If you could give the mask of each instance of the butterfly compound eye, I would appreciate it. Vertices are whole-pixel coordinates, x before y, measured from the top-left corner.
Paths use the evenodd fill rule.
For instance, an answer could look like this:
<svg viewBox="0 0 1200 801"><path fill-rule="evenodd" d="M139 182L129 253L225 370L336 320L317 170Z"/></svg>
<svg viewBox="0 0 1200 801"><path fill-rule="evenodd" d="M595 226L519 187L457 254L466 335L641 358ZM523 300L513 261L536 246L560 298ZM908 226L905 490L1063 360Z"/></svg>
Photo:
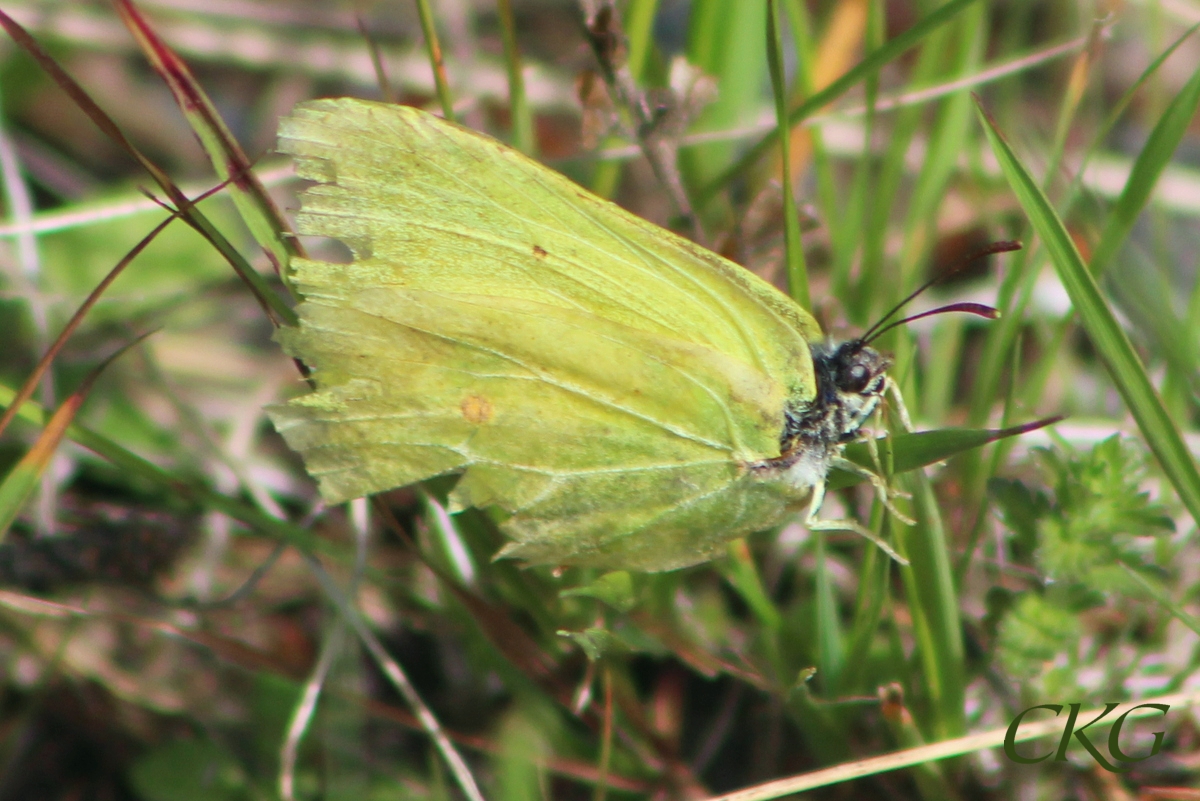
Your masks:
<svg viewBox="0 0 1200 801"><path fill-rule="evenodd" d="M871 373L865 365L860 363L851 365L845 373L843 379L843 389L850 392L860 393L865 389L871 378Z"/></svg>

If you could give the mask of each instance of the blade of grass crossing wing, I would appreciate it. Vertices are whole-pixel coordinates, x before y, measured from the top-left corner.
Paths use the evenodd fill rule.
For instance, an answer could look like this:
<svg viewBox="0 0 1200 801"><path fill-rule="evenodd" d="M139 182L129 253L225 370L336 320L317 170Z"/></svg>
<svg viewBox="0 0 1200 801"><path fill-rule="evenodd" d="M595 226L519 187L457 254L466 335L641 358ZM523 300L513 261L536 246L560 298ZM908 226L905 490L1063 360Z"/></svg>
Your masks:
<svg viewBox="0 0 1200 801"><path fill-rule="evenodd" d="M221 180L228 183L234 205L254 238L272 262L278 275L287 283L286 264L298 240L283 235L289 228L272 200L253 172L251 163L184 61L160 38L137 8L128 0L118 0L117 10L153 67L166 82L186 119L208 156Z"/></svg>
<svg viewBox="0 0 1200 801"><path fill-rule="evenodd" d="M770 76L775 102L782 164L781 177L783 196L786 271L790 295L802 306L811 310L811 303L797 207L795 198L790 158L791 145L790 130L786 124L787 114L787 91L778 5L776 0L767 0L767 39L766 46Z"/></svg>
<svg viewBox="0 0 1200 801"><path fill-rule="evenodd" d="M297 324L297 317L290 307L266 285L265 281L238 252L221 232L205 217L173 182L168 175L135 147L112 120L28 32L8 15L0 10L0 25L19 46L26 51L51 78L101 131L143 167L160 187L183 219L209 241L249 287L262 308L273 323Z"/></svg>
<svg viewBox="0 0 1200 801"><path fill-rule="evenodd" d="M1100 277L1124 243L1164 169L1170 161L1200 107L1200 69L1197 70L1167 107L1135 161L1121 194L1104 224L1102 238L1093 251L1089 267L1093 276Z"/></svg>
<svg viewBox="0 0 1200 801"><path fill-rule="evenodd" d="M1194 520L1200 522L1200 473L1179 432L1173 424L1127 337L1101 295L1099 288L1050 202L998 132L981 107L979 111L988 140L1000 163L1006 178L1041 239L1083 325L1151 449Z"/></svg>

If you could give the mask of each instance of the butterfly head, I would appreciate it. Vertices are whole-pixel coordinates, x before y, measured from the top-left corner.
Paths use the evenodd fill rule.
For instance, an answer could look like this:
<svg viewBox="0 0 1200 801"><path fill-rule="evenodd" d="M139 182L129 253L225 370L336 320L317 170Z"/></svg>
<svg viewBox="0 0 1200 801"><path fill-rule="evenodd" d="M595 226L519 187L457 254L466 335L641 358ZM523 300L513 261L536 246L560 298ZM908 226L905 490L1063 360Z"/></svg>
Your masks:
<svg viewBox="0 0 1200 801"><path fill-rule="evenodd" d="M780 439L781 455L757 466L764 469L785 469L794 484L810 487L823 478L840 446L854 439L881 402L888 383L886 372L893 362L870 345L891 329L925 317L951 312L965 312L988 318L1000 316L995 308L972 302L955 303L889 322L901 309L922 292L978 258L1021 248L1018 242L1005 241L994 243L965 261L956 269L930 280L897 304L860 337L846 341L810 344L815 390L811 397L797 398L785 411L784 427Z"/></svg>
<svg viewBox="0 0 1200 801"><path fill-rule="evenodd" d="M817 407L824 409L822 432L827 441L841 443L851 440L877 407L881 400L886 386L886 371L891 365L890 359L867 345L860 338L833 345L819 345L812 348L817 389Z"/></svg>
<svg viewBox="0 0 1200 801"><path fill-rule="evenodd" d="M898 303L860 337L836 344L814 344L811 349L816 384L816 396L802 415L789 415L783 442L784 447L803 441L830 446L851 441L879 404L887 385L886 372L892 361L869 345L879 337L894 328L925 317L952 312L965 312L993 319L1000 314L995 308L972 302L955 303L889 322L907 304L931 286L956 273L972 262L985 256L1020 249L1020 244L1013 241L995 242L967 259L955 269L931 279Z"/></svg>
<svg viewBox="0 0 1200 801"><path fill-rule="evenodd" d="M798 402L785 412L785 424L780 443L781 455L762 466L786 470L792 483L809 487L824 477L830 463L842 444L852 440L881 402L887 383L886 372L892 361L860 339L838 342L815 343L810 346L816 391L812 397Z"/></svg>

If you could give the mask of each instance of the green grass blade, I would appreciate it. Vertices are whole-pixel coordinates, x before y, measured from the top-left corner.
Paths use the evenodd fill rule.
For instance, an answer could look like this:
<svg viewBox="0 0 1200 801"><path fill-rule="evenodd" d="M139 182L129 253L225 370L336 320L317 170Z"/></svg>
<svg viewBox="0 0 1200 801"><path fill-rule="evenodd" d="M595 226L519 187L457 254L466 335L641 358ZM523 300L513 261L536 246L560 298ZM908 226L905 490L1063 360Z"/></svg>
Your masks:
<svg viewBox="0 0 1200 801"><path fill-rule="evenodd" d="M767 0L767 49L769 68L776 110L781 161L781 178L783 197L786 272L789 292L798 303L807 309L811 309L811 300L791 171L790 147L790 129L787 123L787 92L782 40L779 22L779 9L776 0Z"/></svg>
<svg viewBox="0 0 1200 801"><path fill-rule="evenodd" d="M818 206L821 217L829 228L831 240L837 241L838 233L842 228L834 167L825 144L823 131L818 125L807 129L811 148L811 166L815 183L813 200ZM798 102L813 93L817 58L813 38L813 27L806 6L799 0L786 0L784 7L796 53L797 69L790 102Z"/></svg>
<svg viewBox="0 0 1200 801"><path fill-rule="evenodd" d="M1186 133L1200 105L1200 69L1198 69L1167 107L1135 161L1122 192L1104 225L1104 232L1092 255L1089 267L1093 276L1101 276L1123 245L1161 175Z"/></svg>
<svg viewBox="0 0 1200 801"><path fill-rule="evenodd" d="M846 656L845 639L836 591L827 564L829 556L827 548L827 533L823 531L812 531L815 548L814 605L817 662L818 672L824 687L830 688L840 686L843 681L843 671Z"/></svg>
<svg viewBox="0 0 1200 801"><path fill-rule="evenodd" d="M852 626L847 638L845 667L840 677L842 683L834 689L839 693L857 693L875 689L864 685L867 674L870 650L878 632L881 616L889 594L890 567L895 562L877 547L865 547L863 559L858 572L859 581ZM869 526L871 531L879 531L882 523L883 504L875 504Z"/></svg>
<svg viewBox="0 0 1200 801"><path fill-rule="evenodd" d="M766 0L695 0L689 21L687 59L717 80L718 98L706 107L693 127L693 131L725 130L741 124L758 108L763 84L765 60L763 49L765 40ZM681 153L681 164L688 187L707 186L718 173L726 168L734 158L737 147L733 142L716 142L688 148ZM774 145L777 138L770 136L768 146ZM704 202L696 202L696 208L702 207Z"/></svg>
<svg viewBox="0 0 1200 801"><path fill-rule="evenodd" d="M429 59L434 78L437 96L442 107L444 119L455 121L452 98L446 77L444 59L437 32L432 9L429 0L416 0L420 22L425 40Z"/></svg>
<svg viewBox="0 0 1200 801"><path fill-rule="evenodd" d="M908 483L913 495L913 505L918 510L916 526L910 528L893 519L898 550L911 564L899 566L918 642L917 655L923 667L921 675L931 708L935 735L939 740L961 735L965 730L965 701L966 673L957 592L944 528L930 481L923 473L916 473Z"/></svg>
<svg viewBox="0 0 1200 801"><path fill-rule="evenodd" d="M129 475L168 489L204 507L221 512L262 534L290 544L307 553L321 553L343 561L341 550L330 542L316 537L306 529L274 517L237 499L212 490L192 479L175 475L96 432L77 423L70 423L65 429L66 438L92 451ZM48 426L52 416L36 403L27 400L17 412L16 417L38 426ZM7 407L17 396L17 392L0 383L0 407Z"/></svg>
<svg viewBox="0 0 1200 801"><path fill-rule="evenodd" d="M1016 436L1057 422L1060 418L1049 418L1030 423L998 430L949 428L912 433L896 434L880 440L880 447L890 447L892 451L892 473L900 474L945 460L953 456L1011 436ZM866 442L856 442L848 445L843 453L846 459L873 470L873 463ZM833 490L855 485L863 480L861 475L833 468L827 478L827 488Z"/></svg>
<svg viewBox="0 0 1200 801"><path fill-rule="evenodd" d="M852 87L922 41L927 35L952 19L977 0L951 0L900 34L872 52L854 67L824 89L813 95L788 114L788 126L793 126L846 92ZM778 134L773 131L758 142L740 159L703 187L697 196L697 205L701 204L753 164L772 147Z"/></svg>
<svg viewBox="0 0 1200 801"><path fill-rule="evenodd" d="M781 614L766 589L745 540L736 540L727 547L728 560L722 564L724 577L742 598L763 627L767 630L769 638L777 637L782 625Z"/></svg>
<svg viewBox="0 0 1200 801"><path fill-rule="evenodd" d="M253 165L188 65L159 35L132 2L120 0L117 9L151 65L168 86L188 124L197 138L222 182L227 183L230 196L243 221L255 240L270 260L284 284L290 288L287 265L296 245L287 222L252 170Z"/></svg>
<svg viewBox="0 0 1200 801"><path fill-rule="evenodd" d="M534 155L536 148L532 115L526 96L519 49L516 37L516 29L513 16L511 0L497 0L497 11L500 21L509 88L509 100L512 129L512 142L514 147L526 155Z"/></svg>
<svg viewBox="0 0 1200 801"><path fill-rule="evenodd" d="M1172 598L1165 588L1160 583L1152 581L1136 569L1123 562L1117 562L1120 566L1131 579L1141 586L1143 590L1171 613L1196 634L1200 634L1200 621Z"/></svg>
<svg viewBox="0 0 1200 801"><path fill-rule="evenodd" d="M905 228L906 235L900 263L900 294L921 282L918 271L937 235L936 228L937 213L946 194L946 187L958 164L967 142L971 116L970 96L964 90L942 100L929 140L926 156L908 203ZM987 22L986 7L976 6L966 12L951 26L942 31L953 44L953 61L942 74L947 79L957 79L976 72L982 62L986 46Z"/></svg>
<svg viewBox="0 0 1200 801"><path fill-rule="evenodd" d="M980 107L979 112L988 139L1006 178L1042 241L1084 327L1136 421L1149 446L1195 521L1200 521L1200 473L1178 430L1174 426L1128 338L1100 293L1100 289L1051 203Z"/></svg>
<svg viewBox="0 0 1200 801"><path fill-rule="evenodd" d="M108 366L132 347L145 339L149 334L145 334L126 344L89 372L76 390L68 396L46 422L41 433L33 445L0 484L0 543L29 497L33 495L45 471L50 465L54 455L96 381Z"/></svg>

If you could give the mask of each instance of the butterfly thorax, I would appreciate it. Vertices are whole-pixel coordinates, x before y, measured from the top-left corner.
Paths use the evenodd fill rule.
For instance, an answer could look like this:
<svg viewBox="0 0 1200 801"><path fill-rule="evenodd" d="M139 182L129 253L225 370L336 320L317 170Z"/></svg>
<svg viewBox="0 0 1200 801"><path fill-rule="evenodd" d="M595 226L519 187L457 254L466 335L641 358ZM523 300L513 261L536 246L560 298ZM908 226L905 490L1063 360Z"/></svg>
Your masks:
<svg viewBox="0 0 1200 801"><path fill-rule="evenodd" d="M811 486L823 478L841 445L852 440L882 399L890 360L859 340L811 345L816 391L812 400L796 404L785 410L785 425L780 439L781 456L769 462L769 468L786 471L789 482L798 486Z"/></svg>

